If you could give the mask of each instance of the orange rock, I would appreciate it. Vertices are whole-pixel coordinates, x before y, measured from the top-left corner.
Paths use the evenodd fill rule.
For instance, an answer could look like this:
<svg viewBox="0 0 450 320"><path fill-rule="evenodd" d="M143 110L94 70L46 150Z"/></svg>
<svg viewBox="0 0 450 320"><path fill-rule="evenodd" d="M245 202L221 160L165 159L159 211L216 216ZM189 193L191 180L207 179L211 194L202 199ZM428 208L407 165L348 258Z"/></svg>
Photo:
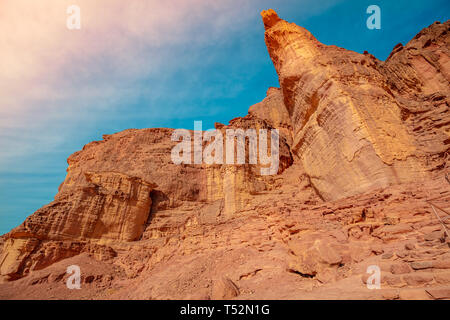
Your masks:
<svg viewBox="0 0 450 320"><path fill-rule="evenodd" d="M237 286L230 279L226 277L223 277L213 283L211 298L214 300L228 300L237 297L239 294L239 290Z"/></svg>
<svg viewBox="0 0 450 320"><path fill-rule="evenodd" d="M444 175L449 169L448 152L450 123L449 102L449 21L426 28L404 46L397 46L386 61L380 61L369 54L361 54L321 43L307 30L279 18L274 10L262 11L266 45L279 77L280 88L269 88L263 101L250 107L248 116L232 119L227 125L216 123L216 129L278 129L280 133L280 165L276 176L260 176L260 165L174 164L170 156L175 142L171 140L172 129L159 128L121 131L90 143L69 157L67 174L53 202L36 211L19 226L0 238L0 290L0 299L26 298L61 299L234 299L326 298L335 299L423 299L447 297L449 246L441 241L443 231L424 200L439 197L444 208L450 195ZM65 269L72 264L80 264L84 286L82 295L63 286ZM367 266L380 267L383 293L370 290L359 280L368 281ZM428 290L406 288L426 285ZM216 278L226 274L229 278Z"/></svg>
<svg viewBox="0 0 450 320"><path fill-rule="evenodd" d="M407 274L403 276L403 280L409 285L414 286L423 285L432 281L433 281L433 275L428 273L422 273L417 272L413 273Z"/></svg>
<svg viewBox="0 0 450 320"><path fill-rule="evenodd" d="M300 159L314 186L324 199L331 200L386 186L391 183L396 183L421 180L428 178L428 164L425 159L430 151L424 150L420 140L424 134L417 140L411 128L404 124L403 91L392 84L391 89L385 85L392 77L385 71L398 67L403 71L401 64L395 64L396 59L392 58L384 62L335 47L321 44L310 32L299 26L278 19L275 13L270 10L262 13L265 26L265 41L278 74L284 98L284 102L291 118L293 129L293 143L292 150ZM443 33L445 26L434 25L426 31L440 46L436 49L429 47L424 50L448 57L448 48L444 49L445 37ZM440 68L447 68L446 58L442 58L434 64L429 76L439 74L439 83L435 83L434 90L448 91L448 80L439 73ZM395 56L408 52L410 47L416 47L418 42L427 41L423 37L418 41L414 40ZM444 131L437 127L432 128L439 137L441 148L446 137ZM403 83L409 80L409 74L417 72L409 69L406 74L402 72L397 81ZM428 99L426 104L432 118L433 102ZM426 62L418 61L416 66L420 68ZM426 98L424 97L411 103L418 104ZM415 158L418 154L425 156L423 160Z"/></svg>
<svg viewBox="0 0 450 320"><path fill-rule="evenodd" d="M450 288L430 288L425 290L428 292L434 299L450 299Z"/></svg>
<svg viewBox="0 0 450 320"><path fill-rule="evenodd" d="M430 297L424 289L402 289L404 290L400 290L399 297L399 299L404 300L430 300Z"/></svg>
<svg viewBox="0 0 450 320"><path fill-rule="evenodd" d="M440 273L435 273L434 276L435 281L440 284L450 284L450 272L438 272Z"/></svg>
<svg viewBox="0 0 450 320"><path fill-rule="evenodd" d="M411 271L411 269L408 264L404 263L395 263L391 265L391 269L390 270L392 274L399 274L410 273Z"/></svg>

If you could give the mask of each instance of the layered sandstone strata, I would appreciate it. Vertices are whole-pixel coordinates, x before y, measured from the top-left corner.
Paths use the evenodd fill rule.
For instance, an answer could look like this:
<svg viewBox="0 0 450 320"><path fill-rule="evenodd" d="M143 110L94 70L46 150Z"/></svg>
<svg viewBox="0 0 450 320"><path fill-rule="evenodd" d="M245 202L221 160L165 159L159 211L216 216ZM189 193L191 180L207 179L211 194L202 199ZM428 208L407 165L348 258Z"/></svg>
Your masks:
<svg viewBox="0 0 450 320"><path fill-rule="evenodd" d="M385 63L368 54L363 55L333 46L327 46L317 41L312 34L303 28L280 19L272 9L262 13L265 29L265 38L268 49L279 77L285 104L293 125L293 141L292 150L300 159L313 184L325 200L333 200L367 191L377 187L385 187L390 184L429 179L429 171L435 169L429 165L429 159L446 151L448 139L448 124L445 117L448 113L449 61L448 34L448 24L437 24L417 36L402 50L397 49ZM421 115L428 128L418 127L416 113L427 111L427 117ZM435 139L431 148L424 145L424 139ZM410 115L416 119L405 122ZM428 124L435 119L438 123Z"/></svg>

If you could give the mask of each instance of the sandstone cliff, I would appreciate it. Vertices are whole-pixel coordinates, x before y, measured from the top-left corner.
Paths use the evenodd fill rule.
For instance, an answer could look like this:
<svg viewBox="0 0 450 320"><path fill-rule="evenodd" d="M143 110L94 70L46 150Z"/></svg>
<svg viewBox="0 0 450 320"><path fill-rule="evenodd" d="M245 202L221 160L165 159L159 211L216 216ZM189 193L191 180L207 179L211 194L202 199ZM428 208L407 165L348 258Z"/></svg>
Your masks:
<svg viewBox="0 0 450 320"><path fill-rule="evenodd" d="M429 172L444 165L446 159L443 155L448 148L448 105L449 69L448 24L437 24L420 33L400 51L399 46L385 63L368 54L363 55L333 46L326 46L318 42L309 31L280 19L272 9L263 13L266 44L278 74L285 105L291 118L293 139L292 152L298 156L313 184L325 200L333 200L396 183L429 179ZM425 146L430 139L433 146Z"/></svg>
<svg viewBox="0 0 450 320"><path fill-rule="evenodd" d="M216 124L217 129L237 128L278 129L280 133L280 168L275 176L260 176L259 165L200 165L174 164L170 157L175 142L171 141L172 129L125 130L91 143L69 157L67 174L53 202L38 210L0 241L0 275L5 283L0 285L0 298L40 297L53 298L195 298L199 299L260 298L450 298L450 258L448 239L426 200L439 196L439 207L450 207L450 186L443 177L448 168L450 137L449 88L450 75L449 32L450 22L436 23L423 30L405 46L397 45L386 61L381 61L367 53L361 54L321 43L307 30L279 18L272 9L262 12L267 47L279 77L280 88L269 88L263 101L250 107L248 116L231 120L228 125ZM384 291L368 292L361 278L368 264L378 264L382 267ZM80 264L83 276L84 293L69 291L64 284L66 266Z"/></svg>

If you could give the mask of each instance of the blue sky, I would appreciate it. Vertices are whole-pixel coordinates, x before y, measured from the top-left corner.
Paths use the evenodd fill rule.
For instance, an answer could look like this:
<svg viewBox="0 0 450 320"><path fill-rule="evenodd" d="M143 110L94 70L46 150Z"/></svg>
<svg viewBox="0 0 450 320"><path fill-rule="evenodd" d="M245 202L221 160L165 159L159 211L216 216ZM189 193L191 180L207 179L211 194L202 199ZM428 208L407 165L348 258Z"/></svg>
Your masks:
<svg viewBox="0 0 450 320"><path fill-rule="evenodd" d="M44 0L31 3L21 0L6 0L0 4L0 44L3 51L0 55L0 69L9 71L0 75L0 234L6 233L39 208L52 200L65 176L67 157L91 141L100 140L102 136L130 128L167 127L193 129L193 120L202 120L204 129L213 127L214 122L226 123L232 118L246 115L249 106L262 100L268 87L278 85L278 80L264 44L264 30L260 15L262 9L274 8L281 18L307 28L319 41L359 52L368 51L383 61L398 42L406 43L423 28L438 20L445 21L449 18L450 2L445 0L349 1L326 0L322 1L221 1L215 4L198 1L184 1L171 6L160 1L142 1L141 5L126 8L117 0L97 1L95 6L88 1ZM81 7L82 30L70 31L65 29L66 6L75 3ZM376 3L381 9L381 30L366 29L366 7Z"/></svg>

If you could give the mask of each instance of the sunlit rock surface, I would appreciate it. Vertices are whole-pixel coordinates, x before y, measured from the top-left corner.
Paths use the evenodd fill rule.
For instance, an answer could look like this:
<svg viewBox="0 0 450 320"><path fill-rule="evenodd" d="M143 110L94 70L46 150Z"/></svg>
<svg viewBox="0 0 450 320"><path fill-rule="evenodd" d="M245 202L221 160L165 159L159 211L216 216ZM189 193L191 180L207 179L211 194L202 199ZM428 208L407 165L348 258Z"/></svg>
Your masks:
<svg viewBox="0 0 450 320"><path fill-rule="evenodd" d="M0 299L321 299L450 299L450 263L449 240L426 200L435 198L434 203L444 210L450 208L450 186L443 176L448 172L450 137L449 90L449 22L434 24L423 30L406 45L397 45L386 61L379 61L368 53L362 54L320 43L304 28L280 19L272 9L262 12L267 47L279 77L280 88L269 88L263 102L250 106L248 116L231 120L228 125L216 124L221 133L228 129L278 129L280 134L280 162L277 174L266 177L260 174L261 165L193 164L174 165L170 152L177 142L171 141L172 129L129 129L90 143L69 157L67 174L54 201L40 209L0 239ZM82 290L68 290L66 268L70 265L81 266ZM381 291L366 288L368 265L378 265L381 270Z"/></svg>

